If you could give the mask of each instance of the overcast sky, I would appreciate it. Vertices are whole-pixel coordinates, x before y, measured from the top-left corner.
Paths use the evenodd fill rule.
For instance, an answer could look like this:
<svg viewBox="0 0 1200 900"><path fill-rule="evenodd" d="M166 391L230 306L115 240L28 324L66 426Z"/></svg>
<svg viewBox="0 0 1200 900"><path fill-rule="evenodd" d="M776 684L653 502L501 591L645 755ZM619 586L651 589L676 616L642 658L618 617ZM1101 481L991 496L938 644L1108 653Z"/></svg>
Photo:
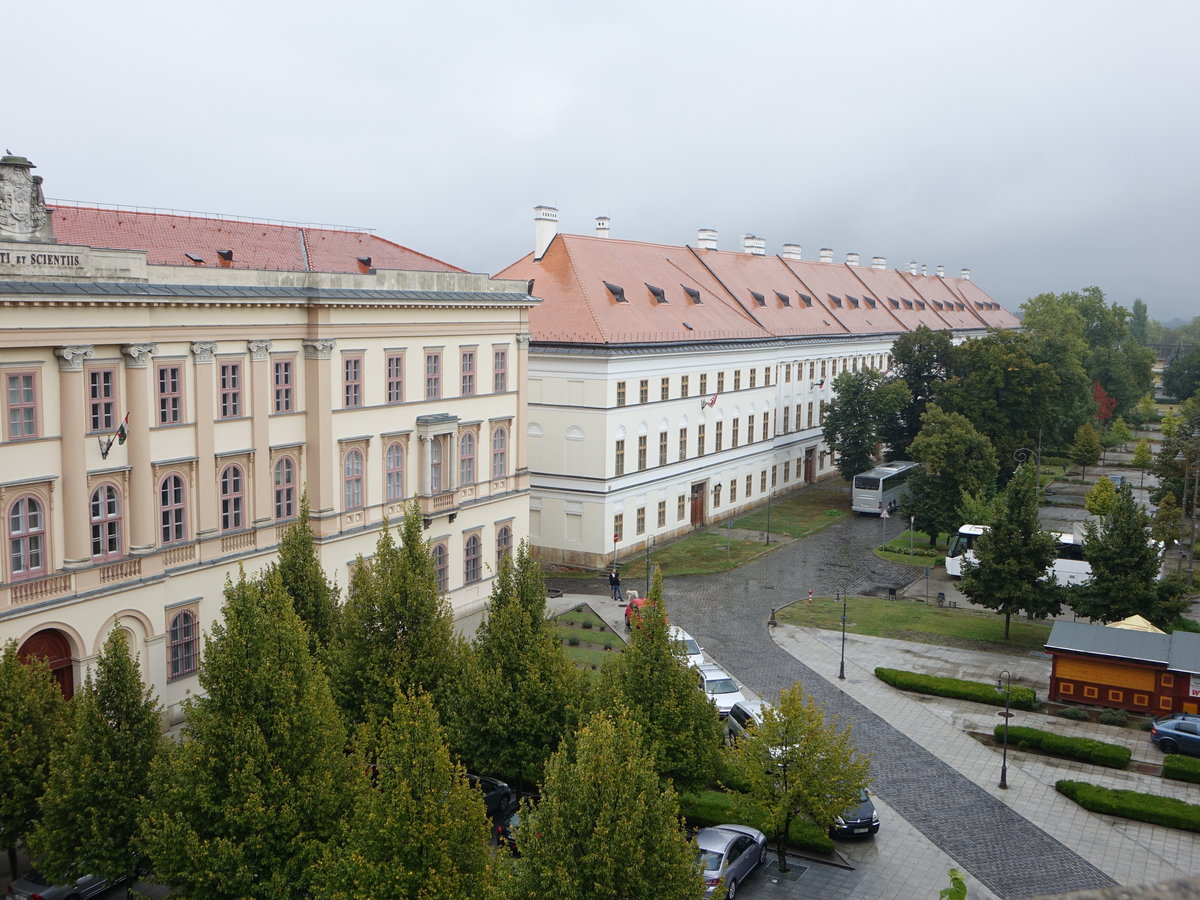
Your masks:
<svg viewBox="0 0 1200 900"><path fill-rule="evenodd" d="M697 228L716 228L722 249L738 249L746 232L765 238L770 254L792 241L812 260L821 248L887 258L889 266L970 267L978 284L1012 310L1034 294L1097 285L1125 307L1141 296L1159 321L1200 314L1194 262L1200 245L1200 4L1194 0L1003 2L655 2L454 2L215 0L202 3L42 0L5 5L0 146L33 160L51 198L373 228L377 234L473 271L494 273L532 249L532 207L557 206L563 232L592 233L596 215L611 215L613 238L695 245Z"/></svg>

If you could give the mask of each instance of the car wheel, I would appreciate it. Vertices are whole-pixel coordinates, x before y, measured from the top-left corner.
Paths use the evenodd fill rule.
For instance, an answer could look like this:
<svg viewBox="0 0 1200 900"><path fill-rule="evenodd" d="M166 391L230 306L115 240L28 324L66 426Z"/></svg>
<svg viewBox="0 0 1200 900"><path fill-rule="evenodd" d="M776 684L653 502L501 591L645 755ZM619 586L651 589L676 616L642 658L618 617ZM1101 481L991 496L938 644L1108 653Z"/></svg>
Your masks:
<svg viewBox="0 0 1200 900"><path fill-rule="evenodd" d="M767 846L764 844L760 849L760 853L758 863L758 865L762 865L766 862L767 852Z"/></svg>
<svg viewBox="0 0 1200 900"><path fill-rule="evenodd" d="M727 888L726 897L731 900L735 897L737 889L737 880L729 880Z"/></svg>
<svg viewBox="0 0 1200 900"><path fill-rule="evenodd" d="M1165 754L1171 754L1176 752L1177 748L1177 743L1172 739L1164 738L1159 741L1159 749Z"/></svg>

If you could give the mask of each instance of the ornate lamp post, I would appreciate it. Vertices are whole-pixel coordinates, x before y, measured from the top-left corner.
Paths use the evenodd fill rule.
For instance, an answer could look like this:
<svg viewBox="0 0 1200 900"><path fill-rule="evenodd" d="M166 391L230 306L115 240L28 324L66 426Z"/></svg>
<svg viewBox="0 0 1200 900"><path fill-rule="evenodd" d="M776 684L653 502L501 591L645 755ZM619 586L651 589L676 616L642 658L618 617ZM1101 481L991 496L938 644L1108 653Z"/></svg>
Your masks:
<svg viewBox="0 0 1200 900"><path fill-rule="evenodd" d="M1037 489L1039 498L1041 493L1040 472L1040 450L1036 451L1029 448L1018 448L1013 454L1015 460L1019 466L1027 462L1030 457L1034 458L1035 464ZM1040 447L1040 434L1039 436L1039 449Z"/></svg>
<svg viewBox="0 0 1200 900"><path fill-rule="evenodd" d="M1004 679L1005 701L1005 712L997 714L1004 718L1003 748L1001 774L998 788L1007 789L1007 755L1008 733L1008 722L1012 715L1009 708L1011 689L1011 673L1007 670L1003 670L997 677L997 690L1002 688L1002 679Z"/></svg>
<svg viewBox="0 0 1200 900"><path fill-rule="evenodd" d="M845 652L845 640L847 616L847 595L845 591L841 591L841 596L843 610L841 620L841 655L838 676L839 680L845 680L844 668Z"/></svg>

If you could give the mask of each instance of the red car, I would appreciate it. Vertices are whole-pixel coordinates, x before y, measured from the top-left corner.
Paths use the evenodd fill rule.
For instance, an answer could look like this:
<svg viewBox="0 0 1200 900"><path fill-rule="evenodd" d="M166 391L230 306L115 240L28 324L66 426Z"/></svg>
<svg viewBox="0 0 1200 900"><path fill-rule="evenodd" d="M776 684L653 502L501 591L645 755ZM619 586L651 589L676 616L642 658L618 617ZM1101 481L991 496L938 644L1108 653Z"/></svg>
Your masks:
<svg viewBox="0 0 1200 900"><path fill-rule="evenodd" d="M629 600L624 612L626 628L628 629L640 623L642 610L649 601L646 597L634 597Z"/></svg>

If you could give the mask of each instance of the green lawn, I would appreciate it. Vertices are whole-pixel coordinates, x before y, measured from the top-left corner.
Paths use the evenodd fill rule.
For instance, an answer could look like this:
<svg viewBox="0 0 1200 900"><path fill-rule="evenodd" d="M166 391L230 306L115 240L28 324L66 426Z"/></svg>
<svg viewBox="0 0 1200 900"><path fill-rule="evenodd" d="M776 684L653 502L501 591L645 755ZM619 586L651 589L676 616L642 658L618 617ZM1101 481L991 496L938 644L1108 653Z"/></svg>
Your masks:
<svg viewBox="0 0 1200 900"><path fill-rule="evenodd" d="M775 499L770 505L770 530L772 534L784 534L795 539L808 536L849 515L849 496L845 486L814 485L781 499ZM761 506L733 523L734 528L766 531L768 523L767 506Z"/></svg>
<svg viewBox="0 0 1200 900"><path fill-rule="evenodd" d="M887 560L921 567L944 565L944 552L938 552L933 555L926 555L929 549L928 536L925 534L906 530L875 551L876 555ZM947 547L948 534L941 532L936 547ZM910 556L910 547L913 552Z"/></svg>
<svg viewBox="0 0 1200 900"><path fill-rule="evenodd" d="M847 632L938 645L1007 652L1017 649L1042 650L1049 635L1051 625L1015 617L1011 621L1010 640L1003 640L1004 618L993 613L971 610L942 608L919 602L857 597L850 597L847 604ZM835 630L840 630L842 607L831 598L816 598L812 602L800 601L777 612L777 618L781 623Z"/></svg>
<svg viewBox="0 0 1200 900"><path fill-rule="evenodd" d="M590 673L598 669L609 655L622 652L625 646L625 640L616 633L585 603L572 610L566 611L553 619L565 654L576 666ZM577 643L571 645L573 638Z"/></svg>

